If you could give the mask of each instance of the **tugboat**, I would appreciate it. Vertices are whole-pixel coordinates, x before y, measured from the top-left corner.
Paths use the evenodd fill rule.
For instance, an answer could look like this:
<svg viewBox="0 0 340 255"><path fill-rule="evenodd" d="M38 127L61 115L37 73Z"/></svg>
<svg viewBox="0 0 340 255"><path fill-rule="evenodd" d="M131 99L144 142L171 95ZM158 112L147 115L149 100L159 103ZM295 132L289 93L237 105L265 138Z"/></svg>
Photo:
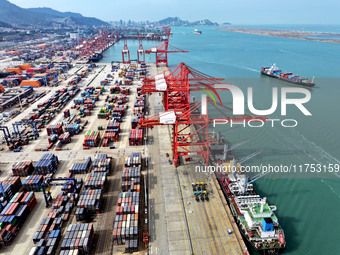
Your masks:
<svg viewBox="0 0 340 255"><path fill-rule="evenodd" d="M277 67L275 63L270 67L262 67L261 70L261 74L271 77L280 79L281 80L297 85L308 87L314 87L315 85L314 80L314 76L312 80L312 81L304 77L297 75L293 75L292 73L288 72L283 72Z"/></svg>
<svg viewBox="0 0 340 255"><path fill-rule="evenodd" d="M90 62L97 62L101 59L103 58L103 54L101 53L96 53L90 58Z"/></svg>
<svg viewBox="0 0 340 255"><path fill-rule="evenodd" d="M198 35L201 35L202 33L202 31L200 31L196 29L192 32Z"/></svg>

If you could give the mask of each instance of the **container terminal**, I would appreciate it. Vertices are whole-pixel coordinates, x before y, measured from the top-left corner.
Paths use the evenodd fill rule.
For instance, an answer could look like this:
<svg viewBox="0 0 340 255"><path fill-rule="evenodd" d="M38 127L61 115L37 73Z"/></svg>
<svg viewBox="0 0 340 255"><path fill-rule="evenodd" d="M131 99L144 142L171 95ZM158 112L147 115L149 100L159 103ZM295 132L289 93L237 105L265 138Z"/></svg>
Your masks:
<svg viewBox="0 0 340 255"><path fill-rule="evenodd" d="M163 29L166 40L149 50L144 50L141 37L136 61L131 61L127 39L112 31L99 31L97 40L88 42L104 47L95 52L85 43L77 58L67 63L52 62L41 64L31 62L10 67L17 74L24 76L30 73L41 74L8 86L2 82L2 102L6 104L2 110L0 178L1 182L0 247L2 254L44 254L121 254L125 253L148 254L250 254L234 216L218 176L195 171L195 165L212 164L218 162L212 156L209 142L213 140L209 127L209 115L200 114L201 102L190 99L190 91L200 91L201 87L210 88L223 80L202 73L182 63L172 68L168 68L167 53L186 52L169 45L170 29ZM121 61L114 60L110 63L86 63L94 54L100 54L119 39L124 39ZM145 53L156 54L156 63L145 63ZM219 155L223 157L228 151L230 156L229 150L222 150ZM247 121L253 116L244 116Z"/></svg>

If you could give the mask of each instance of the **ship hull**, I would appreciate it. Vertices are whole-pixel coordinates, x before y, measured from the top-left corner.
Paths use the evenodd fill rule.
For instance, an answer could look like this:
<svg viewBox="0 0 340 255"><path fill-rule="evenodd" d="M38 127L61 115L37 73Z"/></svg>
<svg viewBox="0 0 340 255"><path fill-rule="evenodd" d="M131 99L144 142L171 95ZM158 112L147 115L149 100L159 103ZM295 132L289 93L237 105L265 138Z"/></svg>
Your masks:
<svg viewBox="0 0 340 255"><path fill-rule="evenodd" d="M315 83L310 83L296 82L291 80L285 79L281 77L278 77L274 75L269 74L265 72L262 72L261 70L261 74L267 76L281 80L292 84L300 86L307 87L311 88L315 86Z"/></svg>
<svg viewBox="0 0 340 255"><path fill-rule="evenodd" d="M217 179L220 186L223 192L223 194L226 200L231 211L232 215L245 242L258 252L263 255L275 255L279 254L283 252L284 248L271 248L259 247L261 248L256 247L254 243L250 241L247 235L246 236L246 231L243 227L238 217L238 213L236 208L232 200L232 196L228 194L225 186L219 176L216 174Z"/></svg>
<svg viewBox="0 0 340 255"><path fill-rule="evenodd" d="M92 58L91 57L90 62L98 62L103 58L101 57L99 58Z"/></svg>
<svg viewBox="0 0 340 255"><path fill-rule="evenodd" d="M98 54L90 58L90 62L99 62L103 57L103 55L102 54Z"/></svg>

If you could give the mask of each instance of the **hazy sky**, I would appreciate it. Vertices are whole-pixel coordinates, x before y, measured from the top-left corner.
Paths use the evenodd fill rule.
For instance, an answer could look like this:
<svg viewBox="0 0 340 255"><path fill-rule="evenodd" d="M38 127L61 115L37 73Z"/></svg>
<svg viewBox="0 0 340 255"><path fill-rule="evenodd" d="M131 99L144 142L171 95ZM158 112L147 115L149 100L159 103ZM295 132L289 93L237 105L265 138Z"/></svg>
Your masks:
<svg viewBox="0 0 340 255"><path fill-rule="evenodd" d="M106 21L119 20L133 20L138 21L145 20L156 21L171 16L177 16L184 20L192 21L206 18L220 23L227 22L235 24L340 24L340 0L283 0L279 1L267 0L168 0L67 0L9 0L13 3L25 8L32 7L50 7L59 11L67 11L78 12L86 16L99 18Z"/></svg>

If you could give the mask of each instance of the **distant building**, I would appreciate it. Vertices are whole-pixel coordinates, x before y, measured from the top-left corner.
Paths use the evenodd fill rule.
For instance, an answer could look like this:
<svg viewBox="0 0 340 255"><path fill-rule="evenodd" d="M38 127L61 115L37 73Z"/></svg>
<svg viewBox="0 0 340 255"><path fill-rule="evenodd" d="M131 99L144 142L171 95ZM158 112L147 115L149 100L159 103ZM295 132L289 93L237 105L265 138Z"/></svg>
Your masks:
<svg viewBox="0 0 340 255"><path fill-rule="evenodd" d="M0 47L4 47L13 46L16 44L12 42L0 42Z"/></svg>
<svg viewBox="0 0 340 255"><path fill-rule="evenodd" d="M80 37L78 31L77 33L73 32L74 33L70 33L70 38L72 39L76 39L77 41Z"/></svg>
<svg viewBox="0 0 340 255"><path fill-rule="evenodd" d="M12 41L21 39L21 36L17 34L13 34L15 35L7 35L3 36L3 40L6 41Z"/></svg>

